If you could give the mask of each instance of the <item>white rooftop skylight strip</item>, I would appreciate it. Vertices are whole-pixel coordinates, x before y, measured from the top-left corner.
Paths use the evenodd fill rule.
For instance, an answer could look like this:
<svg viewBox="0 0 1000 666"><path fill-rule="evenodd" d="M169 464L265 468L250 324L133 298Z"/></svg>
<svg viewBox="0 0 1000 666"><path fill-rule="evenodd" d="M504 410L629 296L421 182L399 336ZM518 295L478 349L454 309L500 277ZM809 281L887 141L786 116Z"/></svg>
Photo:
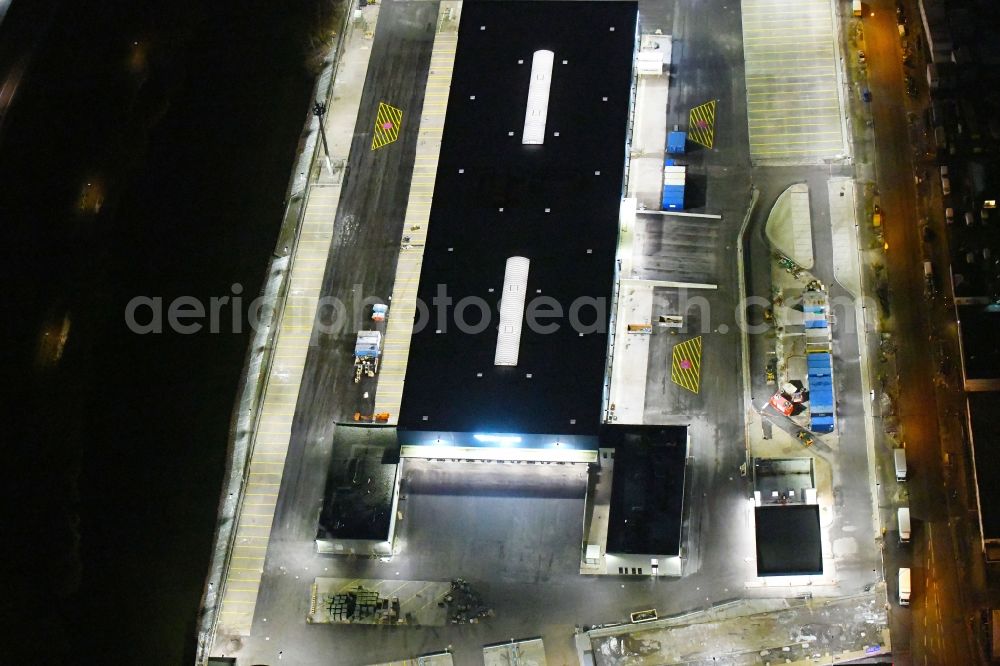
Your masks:
<svg viewBox="0 0 1000 666"><path fill-rule="evenodd" d="M494 364L498 366L517 366L520 340L524 315L527 282L530 260L524 257L515 256L507 259L501 300L498 333Z"/></svg>
<svg viewBox="0 0 1000 666"><path fill-rule="evenodd" d="M554 52L547 50L537 50L533 56L524 127L522 138L522 144L543 144L545 131L554 58Z"/></svg>

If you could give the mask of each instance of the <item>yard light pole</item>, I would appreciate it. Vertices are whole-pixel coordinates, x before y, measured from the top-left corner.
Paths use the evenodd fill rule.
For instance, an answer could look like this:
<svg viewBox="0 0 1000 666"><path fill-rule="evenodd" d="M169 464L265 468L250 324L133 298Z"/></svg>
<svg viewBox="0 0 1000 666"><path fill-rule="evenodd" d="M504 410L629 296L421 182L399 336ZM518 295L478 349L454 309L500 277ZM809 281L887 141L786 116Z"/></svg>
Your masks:
<svg viewBox="0 0 1000 666"><path fill-rule="evenodd" d="M332 178L333 173L329 149L325 132L324 119L326 111L326 104L318 101L314 103L313 110L314 115L318 118L321 138L324 150L324 156L325 164Z"/></svg>

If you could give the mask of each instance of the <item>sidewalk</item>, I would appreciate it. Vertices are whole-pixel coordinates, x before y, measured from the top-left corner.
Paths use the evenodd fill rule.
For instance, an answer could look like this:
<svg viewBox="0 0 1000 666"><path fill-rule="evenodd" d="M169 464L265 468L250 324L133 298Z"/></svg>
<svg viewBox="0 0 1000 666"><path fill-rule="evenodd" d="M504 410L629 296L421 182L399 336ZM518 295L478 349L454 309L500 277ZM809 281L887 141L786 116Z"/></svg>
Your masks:
<svg viewBox="0 0 1000 666"><path fill-rule="evenodd" d="M249 464L237 517L235 536L223 578L218 617L207 648L213 651L219 637L247 636L250 632L281 479L291 433L291 427L320 291L326 259L330 251L336 207L340 197L341 180L323 171L324 181L311 174L314 184L307 201L298 240L289 259L290 270L288 295L275 335L273 359L266 381L260 415L253 437ZM332 139L330 147L332 163L340 164L347 160L370 54L370 35L378 18L378 6L368 6L347 33L334 84L333 104L325 117L327 134Z"/></svg>

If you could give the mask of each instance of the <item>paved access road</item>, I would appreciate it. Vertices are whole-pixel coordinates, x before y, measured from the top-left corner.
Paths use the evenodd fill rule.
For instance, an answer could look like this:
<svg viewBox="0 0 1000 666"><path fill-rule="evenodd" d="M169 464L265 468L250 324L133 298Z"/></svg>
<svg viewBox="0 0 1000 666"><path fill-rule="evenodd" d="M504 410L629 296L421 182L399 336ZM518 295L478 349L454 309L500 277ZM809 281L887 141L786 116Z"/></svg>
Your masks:
<svg viewBox="0 0 1000 666"><path fill-rule="evenodd" d="M958 575L949 522L947 490L944 483L935 396L933 354L927 316L943 316L940 301L926 298L922 268L922 254L912 152L906 114L903 65L893 3L887 0L872 2L872 15L864 18L864 27L872 114L875 133L877 182L885 215L884 232L889 248L887 255L891 316L896 335L899 395L897 407L911 475L905 489L915 521L912 553L889 547L886 576L890 586L890 596L895 595L895 569L910 564L913 580L913 604L909 610L896 607L893 616L894 643L900 653L909 653L914 664L975 663L963 610L962 581ZM912 640L906 645L907 630L912 629Z"/></svg>
<svg viewBox="0 0 1000 666"><path fill-rule="evenodd" d="M391 292L417 139L417 123L407 126L407 118L418 118L421 110L438 8L437 3L387 2L382 6L353 139L339 206L329 206L329 216L335 216L333 241L322 278L321 299L336 299L345 305L348 316L335 326L331 308L319 308L314 328L300 386L272 529L251 633L240 653L241 660L276 663L281 649L289 657L287 643L275 640L289 636L288 630L303 624L302 602L308 603L308 582L316 575L335 575L320 569L313 545L330 456L334 422L350 421L355 410L368 411L372 402L363 398L366 383L353 384L353 342L357 329L369 323L362 299L373 297L385 302ZM372 151L377 115L381 101L403 110L403 129L397 141ZM324 651L308 641L299 641L301 649L319 659ZM304 567L315 566L307 577ZM302 658L292 663L309 663Z"/></svg>

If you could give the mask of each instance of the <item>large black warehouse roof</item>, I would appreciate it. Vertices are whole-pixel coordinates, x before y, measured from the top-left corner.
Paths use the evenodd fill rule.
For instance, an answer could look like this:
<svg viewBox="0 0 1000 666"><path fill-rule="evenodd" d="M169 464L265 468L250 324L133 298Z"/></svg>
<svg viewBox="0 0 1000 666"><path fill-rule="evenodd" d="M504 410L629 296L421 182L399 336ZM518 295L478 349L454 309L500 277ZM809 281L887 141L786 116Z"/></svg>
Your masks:
<svg viewBox="0 0 1000 666"><path fill-rule="evenodd" d="M398 424L403 443L418 443L430 434L474 446L463 433L516 433L565 435L564 443L587 440L594 448L599 427L624 165L637 10L635 2L471 2L464 5L417 299L431 308L427 325L414 328ZM540 333L523 324L517 366L494 366L499 303L507 258L520 255L530 261L526 290L527 313L535 306L549 312L552 298L561 306L564 316L538 320L559 325L554 333ZM533 54L542 49L554 52L544 145L521 144ZM490 323L476 332L462 331L456 324L455 305L468 296L482 299L490 310ZM453 305L442 323L433 299L444 288ZM465 322L479 323L480 309L465 308ZM573 313L588 327L581 330L569 321Z"/></svg>

